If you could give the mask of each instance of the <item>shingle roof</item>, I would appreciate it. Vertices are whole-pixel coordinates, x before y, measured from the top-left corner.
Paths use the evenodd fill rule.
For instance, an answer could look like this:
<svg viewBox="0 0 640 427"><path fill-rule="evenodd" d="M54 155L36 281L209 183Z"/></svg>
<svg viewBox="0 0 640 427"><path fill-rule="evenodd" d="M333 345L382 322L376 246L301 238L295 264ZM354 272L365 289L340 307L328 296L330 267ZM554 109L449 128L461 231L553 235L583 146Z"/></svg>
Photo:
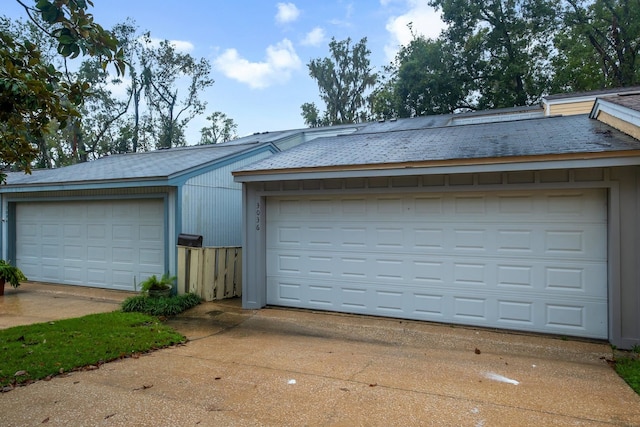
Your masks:
<svg viewBox="0 0 640 427"><path fill-rule="evenodd" d="M606 101L612 103L620 105L636 111L640 111L640 94L636 94L634 95L622 95L613 97L609 97L605 98Z"/></svg>
<svg viewBox="0 0 640 427"><path fill-rule="evenodd" d="M577 115L485 124L440 127L372 133L358 133L338 137L318 139L275 155L234 172L239 175L249 172L295 169L399 164L417 162L428 162L482 159L588 153L601 153L628 150L640 150L640 141L626 135L585 115Z"/></svg>
<svg viewBox="0 0 640 427"><path fill-rule="evenodd" d="M336 125L312 128L302 128L274 131L261 132L239 138L231 141L225 142L218 145L234 145L250 143L255 143L272 142L276 143L280 140L290 137L302 134L306 134L310 135L316 133L321 133L330 130L338 131L351 129L356 130L369 124L365 123L362 123L360 124L350 124Z"/></svg>
<svg viewBox="0 0 640 427"><path fill-rule="evenodd" d="M183 147L154 151L122 154L105 157L92 161L55 169L33 171L33 175L27 175L23 173L10 173L7 178L7 185L53 184L77 182L89 182L115 180L140 180L152 178L168 178L186 171L215 162L255 146L257 144L224 146L220 145L210 145Z"/></svg>
<svg viewBox="0 0 640 427"><path fill-rule="evenodd" d="M544 110L538 105L532 106L511 107L488 110L481 110L468 112L449 114L419 116L412 118L366 123L356 133L371 133L386 132L404 130L413 130L438 127L451 126L456 126L461 121L467 119L476 119L480 120L485 119L487 123L501 121L500 118L506 118L505 122L511 119L507 119L516 115L528 115L532 117L538 113L540 117L544 117Z"/></svg>
<svg viewBox="0 0 640 427"><path fill-rule="evenodd" d="M620 94L629 93L640 92L640 86L631 86L633 87L614 88L581 92L565 93L556 94L550 95L544 97L545 100L553 100L574 98L585 97L591 97L614 96Z"/></svg>

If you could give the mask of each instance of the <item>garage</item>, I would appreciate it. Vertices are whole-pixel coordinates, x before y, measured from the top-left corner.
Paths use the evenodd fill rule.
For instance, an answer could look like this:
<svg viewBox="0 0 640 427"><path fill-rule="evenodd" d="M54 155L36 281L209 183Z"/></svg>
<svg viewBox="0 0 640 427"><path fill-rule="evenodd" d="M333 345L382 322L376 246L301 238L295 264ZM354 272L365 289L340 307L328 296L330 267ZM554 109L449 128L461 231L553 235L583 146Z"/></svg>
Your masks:
<svg viewBox="0 0 640 427"><path fill-rule="evenodd" d="M607 338L607 214L606 191L602 189L573 190L355 195L324 197L275 197L267 199L266 236L267 304L325 310L599 338Z"/></svg>
<svg viewBox="0 0 640 427"><path fill-rule="evenodd" d="M119 154L58 168L33 170L31 174L10 171L5 185L0 186L0 205L2 213L0 225L0 257L18 265L31 281L133 291L140 290L139 284L151 275L178 275L177 245L179 234L192 234L202 236L202 246L238 247L241 242L241 185L234 182L230 170L268 157L279 149L270 141L234 141L234 144L220 144L180 147L164 150Z"/></svg>
<svg viewBox="0 0 640 427"><path fill-rule="evenodd" d="M41 202L16 202L16 262L30 280L56 283L128 290L133 289L134 279L138 282L152 274L160 275L164 273L165 259L164 236L164 200L155 199Z"/></svg>

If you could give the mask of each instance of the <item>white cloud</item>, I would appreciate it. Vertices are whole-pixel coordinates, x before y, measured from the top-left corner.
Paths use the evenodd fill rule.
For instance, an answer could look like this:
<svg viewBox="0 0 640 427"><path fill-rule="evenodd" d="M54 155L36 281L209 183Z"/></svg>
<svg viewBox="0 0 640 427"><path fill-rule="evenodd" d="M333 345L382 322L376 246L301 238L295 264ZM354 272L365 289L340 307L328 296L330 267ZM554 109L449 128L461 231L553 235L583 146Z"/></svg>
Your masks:
<svg viewBox="0 0 640 427"><path fill-rule="evenodd" d="M412 24L413 31L418 35L422 35L428 38L436 38L445 27L444 21L442 23L440 12L438 12L432 7L428 5L428 0L407 0L406 4L408 11L402 15L390 17L386 25L386 30L391 34L391 39L385 47L385 51L388 59L392 60L397 52L400 45L406 45L412 40L412 34L407 25ZM388 4L389 0L381 0L382 5Z"/></svg>
<svg viewBox="0 0 640 427"><path fill-rule="evenodd" d="M169 42L172 47L178 52L187 53L193 51L195 47L192 43L188 41L174 40L170 40ZM149 38L150 45L155 48L159 47L163 39L155 38L151 37L153 38ZM142 41L144 42L144 38Z"/></svg>
<svg viewBox="0 0 640 427"><path fill-rule="evenodd" d="M264 62L253 62L241 57L236 49L228 49L214 60L215 67L223 73L227 77L248 85L254 89L266 88L275 84L280 84L289 80L293 71L300 69L302 63L295 51L292 43L287 38L275 45L271 45L266 50L266 58Z"/></svg>
<svg viewBox="0 0 640 427"><path fill-rule="evenodd" d="M276 22L283 24L295 21L300 16L300 11L295 4L291 3L278 3L277 6L278 11L276 15Z"/></svg>
<svg viewBox="0 0 640 427"><path fill-rule="evenodd" d="M311 31L309 32L301 42L302 45L309 46L318 46L322 45L325 40L326 36L324 29L320 27L316 27Z"/></svg>

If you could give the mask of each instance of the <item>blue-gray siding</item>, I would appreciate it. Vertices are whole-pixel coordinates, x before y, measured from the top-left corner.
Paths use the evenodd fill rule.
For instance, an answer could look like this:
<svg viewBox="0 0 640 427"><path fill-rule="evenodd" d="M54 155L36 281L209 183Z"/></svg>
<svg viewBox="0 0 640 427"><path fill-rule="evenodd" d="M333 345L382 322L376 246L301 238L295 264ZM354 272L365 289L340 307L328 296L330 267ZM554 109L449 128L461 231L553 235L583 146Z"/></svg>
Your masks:
<svg viewBox="0 0 640 427"><path fill-rule="evenodd" d="M271 152L264 151L253 156L229 164L210 172L199 175L188 180L182 188L182 233L203 235L203 246L241 246L242 186L233 180L232 171L272 155Z"/></svg>

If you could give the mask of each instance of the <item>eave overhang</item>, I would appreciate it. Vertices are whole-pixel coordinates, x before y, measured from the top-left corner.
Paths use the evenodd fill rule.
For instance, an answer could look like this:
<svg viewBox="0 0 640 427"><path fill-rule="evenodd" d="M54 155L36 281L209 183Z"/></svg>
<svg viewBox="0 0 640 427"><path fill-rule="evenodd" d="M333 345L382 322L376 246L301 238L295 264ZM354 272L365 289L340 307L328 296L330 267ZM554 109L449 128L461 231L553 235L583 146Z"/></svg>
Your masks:
<svg viewBox="0 0 640 427"><path fill-rule="evenodd" d="M537 156L525 156L503 157L471 159L458 159L397 163L351 165L243 171L233 172L235 182L255 182L289 180L350 178L384 176L396 176L500 172L532 170L563 169L570 169L594 167L606 167L640 165L640 150L582 153L572 153Z"/></svg>

